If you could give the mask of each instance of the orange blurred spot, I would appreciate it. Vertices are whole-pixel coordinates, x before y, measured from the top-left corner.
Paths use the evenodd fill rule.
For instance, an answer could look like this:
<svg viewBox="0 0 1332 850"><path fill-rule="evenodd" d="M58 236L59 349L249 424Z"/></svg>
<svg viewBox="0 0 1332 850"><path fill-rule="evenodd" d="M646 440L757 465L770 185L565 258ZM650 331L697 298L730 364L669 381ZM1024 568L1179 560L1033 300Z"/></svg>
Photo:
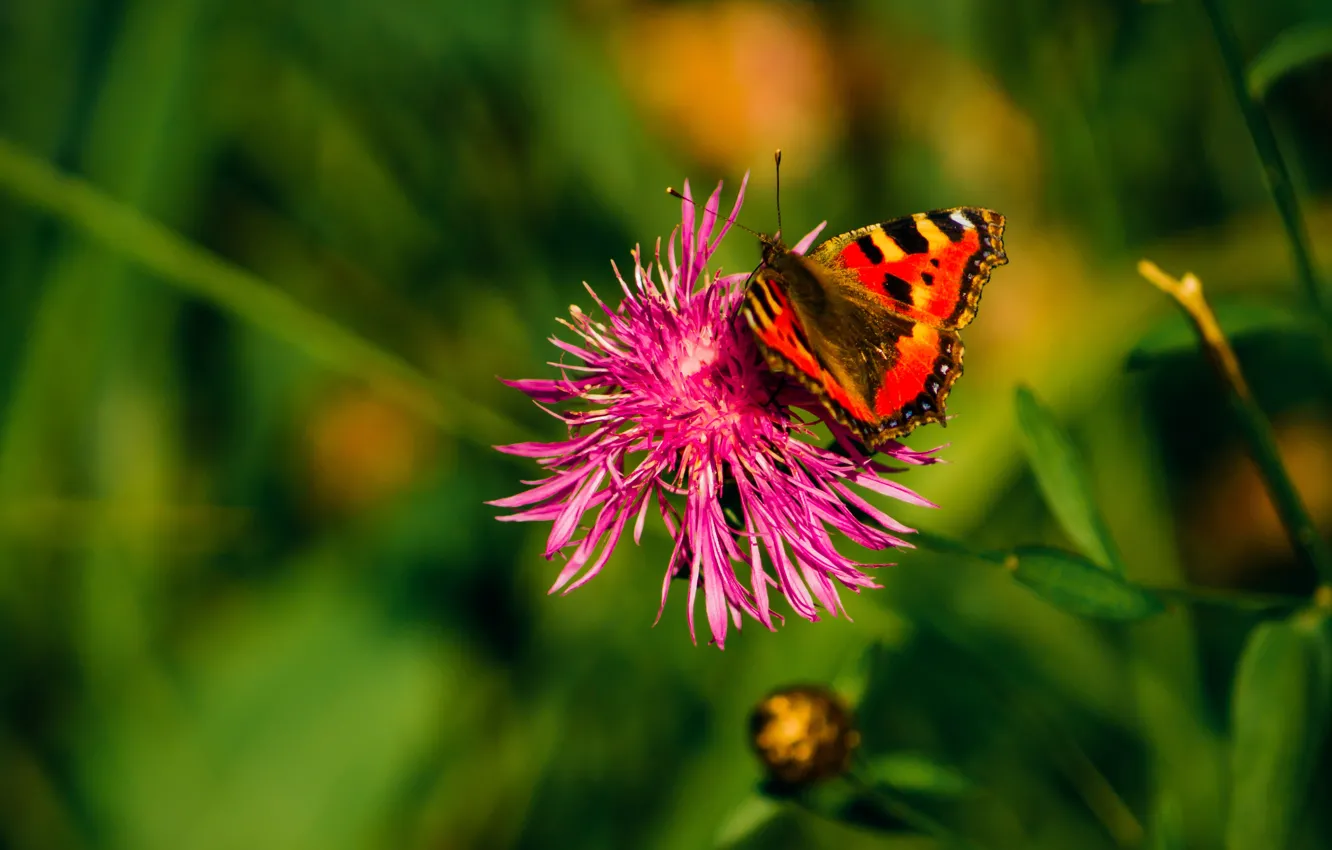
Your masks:
<svg viewBox="0 0 1332 850"><path fill-rule="evenodd" d="M419 419L366 390L347 389L335 394L316 406L308 421L305 445L305 466L310 491L317 508L336 514L358 513L377 506L408 489L433 459L433 435Z"/></svg>
<svg viewBox="0 0 1332 850"><path fill-rule="evenodd" d="M1219 585L1242 584L1255 578L1254 566L1267 567L1276 562L1296 562L1289 539L1253 461L1237 446L1236 451L1225 459L1214 480L1206 488L1188 524L1188 536L1200 583ZM1277 442L1287 470L1309 513L1324 535L1332 530L1332 426L1325 422L1306 420L1276 424Z"/></svg>
<svg viewBox="0 0 1332 850"><path fill-rule="evenodd" d="M776 147L793 152L783 169L795 175L816 165L842 127L842 109L833 89L834 70L828 42L811 13L798 6L738 2L641 9L617 33L617 51L625 85L662 134L682 145L698 160L723 170L742 171L769 160Z"/></svg>
<svg viewBox="0 0 1332 850"><path fill-rule="evenodd" d="M941 199L940 205L966 204L998 207L1012 222L1029 218L1037 208L1042 194L1040 136L1035 123L995 78L969 58L925 33L857 26L852 22L841 36L838 51L846 97L864 125L879 127L894 146L922 148L936 158L947 187L964 191L964 197ZM898 155L896 150L884 150L885 159Z"/></svg>

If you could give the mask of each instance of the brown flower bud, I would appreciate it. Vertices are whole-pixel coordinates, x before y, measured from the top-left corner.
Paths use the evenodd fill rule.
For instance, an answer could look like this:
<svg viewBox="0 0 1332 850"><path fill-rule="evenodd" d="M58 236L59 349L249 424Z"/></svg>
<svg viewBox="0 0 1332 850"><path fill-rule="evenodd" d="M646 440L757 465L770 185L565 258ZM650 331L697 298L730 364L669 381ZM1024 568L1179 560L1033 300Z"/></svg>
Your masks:
<svg viewBox="0 0 1332 850"><path fill-rule="evenodd" d="M849 710L837 695L822 687L807 686L785 689L771 694L756 706L750 721L752 744L773 779L786 785L800 785L838 775L845 771L860 737Z"/></svg>

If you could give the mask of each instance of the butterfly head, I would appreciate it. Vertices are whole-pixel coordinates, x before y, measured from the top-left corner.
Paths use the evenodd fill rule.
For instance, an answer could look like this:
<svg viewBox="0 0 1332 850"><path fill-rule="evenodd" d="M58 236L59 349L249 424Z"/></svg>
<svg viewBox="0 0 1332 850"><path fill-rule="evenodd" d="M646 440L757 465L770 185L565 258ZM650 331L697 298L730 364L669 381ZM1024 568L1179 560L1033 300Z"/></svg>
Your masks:
<svg viewBox="0 0 1332 850"><path fill-rule="evenodd" d="M789 250L783 241L780 232L774 235L763 234L761 233L757 234L761 244L762 258L764 265L771 265L771 261L782 254L789 253Z"/></svg>

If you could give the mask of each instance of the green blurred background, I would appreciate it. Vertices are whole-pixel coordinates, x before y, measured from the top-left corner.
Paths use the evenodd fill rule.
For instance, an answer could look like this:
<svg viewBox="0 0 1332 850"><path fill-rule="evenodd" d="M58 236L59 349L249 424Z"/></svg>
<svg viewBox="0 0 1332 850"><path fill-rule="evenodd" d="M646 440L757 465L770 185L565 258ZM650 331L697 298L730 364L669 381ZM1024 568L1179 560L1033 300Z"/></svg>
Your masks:
<svg viewBox="0 0 1332 850"><path fill-rule="evenodd" d="M1296 303L1289 251L1204 16L1194 2L750 2L314 0L0 0L0 848L704 848L761 775L744 733L749 707L774 686L836 680L869 644L879 644L862 716L867 751L911 751L956 767L981 791L935 807L940 818L989 847L1086 848L1145 846L1145 834L1179 834L1188 848L1215 846L1223 812L1227 700L1236 652L1254 617L1226 608L1176 610L1138 626L1107 628L1060 614L990 568L917 550L881 575L887 589L847 599L854 621L790 622L773 635L752 622L721 651L689 643L680 592L652 628L668 541L659 532L620 550L600 578L568 597L544 595L557 570L540 557L547 528L501 525L483 501L512 493L536 467L489 450L493 442L559 438L560 426L494 377L550 376L548 336L585 281L613 295L609 265L677 225L680 208L662 190L690 176L696 192L753 171L743 223L775 229L771 150L784 148L784 220L792 233L828 219L831 233L933 207L982 204L1007 214L1010 265L998 271L967 339L967 374L949 401L954 423L912 435L916 448L948 441L945 464L903 476L941 510L891 508L901 520L981 546L1065 544L1024 465L1011 397L1026 382L1060 413L1085 453L1132 579L1304 594L1315 582L1293 556L1202 359L1184 354L1126 370L1129 351L1173 307L1133 272L1138 257L1199 274L1219 301ZM1262 335L1239 351L1313 513L1332 521L1332 379L1316 345L1300 335ZM1278 82L1265 100L1303 200L1323 274L1332 260L1332 65L1324 60ZM793 812L749 840L752 846L932 847L930 838L867 832ZM1293 25L1332 18L1327 0L1229 4L1248 55ZM752 267L755 240L735 231L718 258L728 272ZM1298 846L1327 846L1332 830L1316 806ZM1322 770L1312 792L1325 801L1332 784Z"/></svg>

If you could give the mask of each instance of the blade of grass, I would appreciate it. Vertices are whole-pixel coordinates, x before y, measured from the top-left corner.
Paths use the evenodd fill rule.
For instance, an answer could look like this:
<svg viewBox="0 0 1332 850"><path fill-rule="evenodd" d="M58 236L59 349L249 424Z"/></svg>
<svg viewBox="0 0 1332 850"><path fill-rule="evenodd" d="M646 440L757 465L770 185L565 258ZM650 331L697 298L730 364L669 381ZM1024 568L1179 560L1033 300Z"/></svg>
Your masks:
<svg viewBox="0 0 1332 850"><path fill-rule="evenodd" d="M441 385L398 356L380 348L342 326L300 304L278 288L194 244L146 215L109 197L85 181L60 172L47 163L0 138L0 188L46 212L182 290L200 298L290 344L333 369L364 380L447 432L482 445L530 439L521 426Z"/></svg>
<svg viewBox="0 0 1332 850"><path fill-rule="evenodd" d="M1332 22L1301 24L1280 34L1250 63L1247 77L1250 96L1256 100L1262 100L1277 81L1296 70L1332 55Z"/></svg>
<svg viewBox="0 0 1332 850"><path fill-rule="evenodd" d="M1235 97L1247 125L1263 167L1263 173L1287 233L1299 281L1305 298L1324 324L1326 333L1332 337L1332 316L1328 313L1311 256L1307 232L1287 167L1266 114L1251 94L1245 71L1245 65L1238 40L1221 7L1221 0L1200 0L1210 22Z"/></svg>

